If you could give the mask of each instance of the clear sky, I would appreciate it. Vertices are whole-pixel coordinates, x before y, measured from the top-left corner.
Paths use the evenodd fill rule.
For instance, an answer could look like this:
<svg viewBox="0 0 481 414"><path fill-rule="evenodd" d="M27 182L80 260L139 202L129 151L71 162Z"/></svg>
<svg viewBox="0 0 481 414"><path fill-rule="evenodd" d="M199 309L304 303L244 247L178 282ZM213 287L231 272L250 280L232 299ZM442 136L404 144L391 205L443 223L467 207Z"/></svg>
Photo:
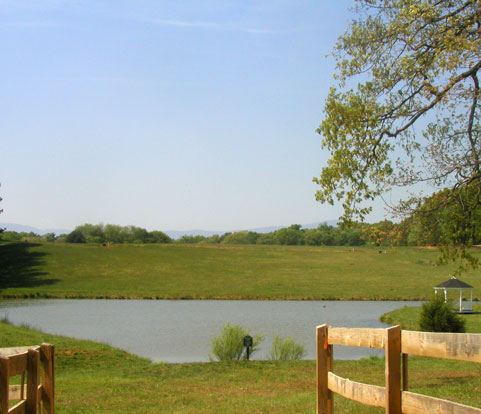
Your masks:
<svg viewBox="0 0 481 414"><path fill-rule="evenodd" d="M323 103L332 80L334 61L326 56L349 21L352 1L304 0L224 0L128 1L0 0L0 129L0 195L2 199L0 221L30 225L42 228L72 228L84 222L142 226L150 230L186 230L191 229L234 230L276 225L304 224L338 218L342 208L325 206L315 201L316 186L313 182L329 155L320 150L320 136L314 132L322 118ZM384 211L380 206L370 220L381 220Z"/></svg>

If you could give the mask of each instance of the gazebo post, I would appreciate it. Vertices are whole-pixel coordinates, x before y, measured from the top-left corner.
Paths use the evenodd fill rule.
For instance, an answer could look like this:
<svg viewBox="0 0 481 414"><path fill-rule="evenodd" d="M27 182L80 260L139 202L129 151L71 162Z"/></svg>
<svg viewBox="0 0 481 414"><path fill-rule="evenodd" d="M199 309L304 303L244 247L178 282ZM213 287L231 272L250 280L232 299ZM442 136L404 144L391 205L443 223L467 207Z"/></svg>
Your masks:
<svg viewBox="0 0 481 414"><path fill-rule="evenodd" d="M444 295L445 301L447 304L447 289L442 289L444 290Z"/></svg>
<svg viewBox="0 0 481 414"><path fill-rule="evenodd" d="M462 312L463 308L462 310L462 302L463 298L462 287L460 290L459 306L459 312Z"/></svg>

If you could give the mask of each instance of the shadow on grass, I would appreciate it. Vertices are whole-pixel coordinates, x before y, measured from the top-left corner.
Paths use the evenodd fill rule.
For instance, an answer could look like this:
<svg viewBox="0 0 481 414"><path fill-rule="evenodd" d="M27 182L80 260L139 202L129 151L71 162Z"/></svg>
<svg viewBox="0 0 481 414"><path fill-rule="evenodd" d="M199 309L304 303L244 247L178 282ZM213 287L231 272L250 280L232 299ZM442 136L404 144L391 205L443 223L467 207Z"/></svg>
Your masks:
<svg viewBox="0 0 481 414"><path fill-rule="evenodd" d="M5 289L10 288L26 288L54 284L58 279L42 279L41 277L48 273L40 271L38 267L42 264L42 259L46 253L31 250L40 244L22 242L16 243L0 244L0 292Z"/></svg>

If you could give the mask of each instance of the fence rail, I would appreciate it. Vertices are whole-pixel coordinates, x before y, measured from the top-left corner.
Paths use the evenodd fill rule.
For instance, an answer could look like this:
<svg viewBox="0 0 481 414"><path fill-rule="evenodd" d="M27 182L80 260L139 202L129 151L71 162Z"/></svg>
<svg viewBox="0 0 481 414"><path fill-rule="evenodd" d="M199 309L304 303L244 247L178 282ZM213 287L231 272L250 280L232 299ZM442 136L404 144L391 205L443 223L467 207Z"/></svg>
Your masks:
<svg viewBox="0 0 481 414"><path fill-rule="evenodd" d="M54 414L54 347L49 344L41 344L43 345L30 347L4 348L0 348L0 414L36 414L42 410L44 414ZM10 377L21 375L21 385L10 385ZM10 401L20 400L14 406L10 407ZM25 384L25 374L27 374L27 380ZM40 371L41 373L41 383L40 380Z"/></svg>
<svg viewBox="0 0 481 414"><path fill-rule="evenodd" d="M387 414L481 414L481 409L436 398L414 393L408 391L408 354L476 362L481 362L481 334L431 333L427 332L401 331L399 326L383 329L355 328L339 328L323 325L317 327L316 335L317 341L317 414L332 414L334 406L333 393L367 405L385 408ZM333 362L333 345L340 345L385 349L385 387L375 386L352 381L338 376L332 372Z"/></svg>

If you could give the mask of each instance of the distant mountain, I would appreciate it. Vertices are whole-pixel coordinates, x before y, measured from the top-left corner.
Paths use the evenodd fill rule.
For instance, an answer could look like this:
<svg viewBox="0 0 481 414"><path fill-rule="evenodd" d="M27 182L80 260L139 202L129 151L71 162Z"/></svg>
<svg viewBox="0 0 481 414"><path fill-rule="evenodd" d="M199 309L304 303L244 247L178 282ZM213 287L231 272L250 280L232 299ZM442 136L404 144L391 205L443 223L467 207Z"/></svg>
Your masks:
<svg viewBox="0 0 481 414"><path fill-rule="evenodd" d="M274 226L254 228L249 229L237 230L216 231L202 230L196 230L180 231L174 230L162 231L170 237L174 239L178 239L185 235L190 236L200 236L209 237L215 235L222 235L227 232L250 231L261 233L270 233L289 226ZM317 228L321 224L327 224L331 226L336 226L338 222L337 220L328 220L326 221L301 225L302 229L310 229Z"/></svg>
<svg viewBox="0 0 481 414"><path fill-rule="evenodd" d="M4 228L7 230L5 231L25 232L27 233L32 232L37 234L42 235L49 233L55 233L56 235L63 234L67 234L71 232L71 230L65 229L41 229L34 227L26 225L11 223L0 223L0 228Z"/></svg>

